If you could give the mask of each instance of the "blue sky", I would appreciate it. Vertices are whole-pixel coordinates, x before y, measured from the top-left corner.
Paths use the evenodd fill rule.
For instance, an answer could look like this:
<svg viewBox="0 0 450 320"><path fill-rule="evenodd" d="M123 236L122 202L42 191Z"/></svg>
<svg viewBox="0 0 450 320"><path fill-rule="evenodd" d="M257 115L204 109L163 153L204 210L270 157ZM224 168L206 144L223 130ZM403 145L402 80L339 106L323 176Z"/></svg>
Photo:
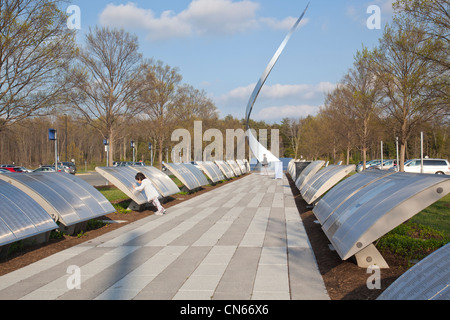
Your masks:
<svg viewBox="0 0 450 320"><path fill-rule="evenodd" d="M238 118L244 118L246 106L256 83L289 30L308 4L307 0L150 0L144 1L72 0L72 4L80 7L81 27L78 31L80 44L91 25L121 27L139 37L140 51L144 57L162 61L169 66L178 68L184 82L205 91L215 103L222 117L230 114ZM376 45L385 25L392 19L392 0L310 0L310 6L299 29L295 32L268 79L253 109L252 118L278 124L285 117L296 118L315 114L324 101L325 93L333 89L353 63L354 55L364 45L370 48ZM381 29L368 29L367 20L372 15L366 11L370 5L377 5L381 10Z"/></svg>

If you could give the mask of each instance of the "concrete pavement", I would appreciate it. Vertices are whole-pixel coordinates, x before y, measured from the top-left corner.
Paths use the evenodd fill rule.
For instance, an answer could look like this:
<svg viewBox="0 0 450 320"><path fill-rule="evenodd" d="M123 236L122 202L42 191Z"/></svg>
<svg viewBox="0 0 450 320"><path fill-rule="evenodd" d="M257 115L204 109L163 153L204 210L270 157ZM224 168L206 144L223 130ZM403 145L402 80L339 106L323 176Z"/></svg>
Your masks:
<svg viewBox="0 0 450 320"><path fill-rule="evenodd" d="M26 267L0 277L0 299L119 300L137 299L170 300L329 300L328 295L286 177L280 180L254 173L234 182L225 185L169 208L164 216L152 215L92 240L53 255Z"/></svg>

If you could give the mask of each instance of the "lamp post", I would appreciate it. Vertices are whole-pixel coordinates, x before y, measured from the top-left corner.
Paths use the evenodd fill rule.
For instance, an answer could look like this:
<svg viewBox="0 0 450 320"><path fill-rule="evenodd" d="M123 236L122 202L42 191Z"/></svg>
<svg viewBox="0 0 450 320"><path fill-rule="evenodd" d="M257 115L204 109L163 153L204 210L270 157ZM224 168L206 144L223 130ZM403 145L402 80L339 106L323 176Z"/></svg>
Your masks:
<svg viewBox="0 0 450 320"><path fill-rule="evenodd" d="M132 139L131 142L131 146L133 154L133 165L135 165L135 143Z"/></svg>
<svg viewBox="0 0 450 320"><path fill-rule="evenodd" d="M152 143L149 143L149 147L151 158L151 166L153 166L153 156L152 147Z"/></svg>
<svg viewBox="0 0 450 320"><path fill-rule="evenodd" d="M51 129L51 127L48 131L49 142L50 141L55 141L55 172L58 172L58 158L57 141L57 130L55 129Z"/></svg>
<svg viewBox="0 0 450 320"><path fill-rule="evenodd" d="M106 161L106 166L109 167L109 143L108 139L104 139L103 141L104 147L105 145L105 150L107 154Z"/></svg>

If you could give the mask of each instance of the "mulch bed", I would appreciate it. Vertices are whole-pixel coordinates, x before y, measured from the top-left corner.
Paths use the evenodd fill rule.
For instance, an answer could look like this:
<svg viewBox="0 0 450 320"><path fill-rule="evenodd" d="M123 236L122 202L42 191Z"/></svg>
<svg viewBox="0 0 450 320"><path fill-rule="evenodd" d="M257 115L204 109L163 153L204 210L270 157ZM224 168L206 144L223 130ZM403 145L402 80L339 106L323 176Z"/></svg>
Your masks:
<svg viewBox="0 0 450 320"><path fill-rule="evenodd" d="M330 242L325 234L322 230L320 224L316 222L316 218L311 210L307 208L307 204L303 199L293 180L288 176L290 185L298 209L307 233L326 287L329 295L332 300L374 300L401 275L408 269L408 262L404 259L399 258L395 255L383 252L383 256L390 268L380 270L381 282L381 289L368 289L367 282L372 273L367 273L366 269L358 267L355 261L351 260L343 261L336 252L332 251L329 246Z"/></svg>
<svg viewBox="0 0 450 320"><path fill-rule="evenodd" d="M384 257L391 269L381 269L381 289L368 290L367 281L370 276L365 269L360 268L352 261L342 261L336 252L331 251L328 245L330 243L316 220L313 212L306 208L306 203L302 198L292 179L287 175L298 209L306 230L320 270L331 300L374 300L393 282L407 270L406 262L386 253ZM0 276L24 267L46 257L76 245L93 239L103 234L121 227L127 224L144 218L153 213L152 211L135 212L127 213L113 213L97 219L102 220L121 220L127 222L121 223L113 223L95 230L91 230L85 233L80 237L67 235L60 239L52 240L45 244L25 247L21 251L13 253L5 259L0 261ZM194 194L179 195L162 205L167 208L241 178L239 177L229 181L221 183L215 186L207 186Z"/></svg>

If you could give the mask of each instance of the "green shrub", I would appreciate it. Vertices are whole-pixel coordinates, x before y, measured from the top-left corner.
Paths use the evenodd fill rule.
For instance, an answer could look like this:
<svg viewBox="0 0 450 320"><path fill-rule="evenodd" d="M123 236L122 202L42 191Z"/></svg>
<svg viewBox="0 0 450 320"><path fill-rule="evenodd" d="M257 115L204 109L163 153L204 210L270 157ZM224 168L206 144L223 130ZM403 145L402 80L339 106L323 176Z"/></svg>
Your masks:
<svg viewBox="0 0 450 320"><path fill-rule="evenodd" d="M399 226L378 240L376 247L382 252L388 251L394 254L401 256L406 259L421 259L430 253L438 249L448 243L450 239L444 235L444 233L427 226L411 222L407 222Z"/></svg>

